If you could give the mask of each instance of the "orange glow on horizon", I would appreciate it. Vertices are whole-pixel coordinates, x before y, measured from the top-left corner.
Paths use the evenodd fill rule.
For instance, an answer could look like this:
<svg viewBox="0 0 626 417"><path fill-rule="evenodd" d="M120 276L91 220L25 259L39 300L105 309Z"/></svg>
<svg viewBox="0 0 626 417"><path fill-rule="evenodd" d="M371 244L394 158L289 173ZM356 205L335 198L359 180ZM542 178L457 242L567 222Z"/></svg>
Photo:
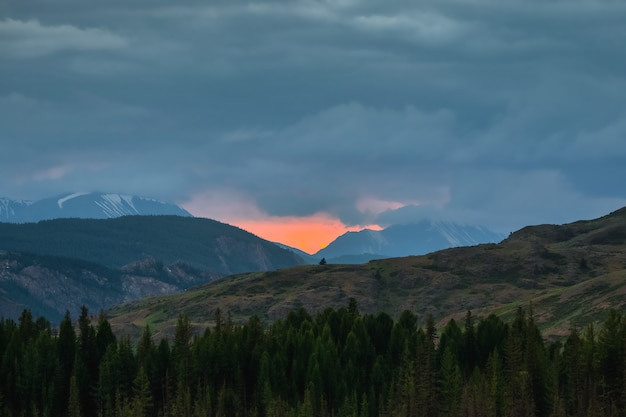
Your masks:
<svg viewBox="0 0 626 417"><path fill-rule="evenodd" d="M359 231L364 229L383 230L378 224L348 227L335 217L325 212L320 212L310 216L301 217L293 216L272 216L260 210L254 201L244 195L228 191L218 191L208 193L199 193L180 205L196 216L215 219L238 227L269 241L280 243L302 250L307 253L313 254L326 246L339 236L350 231ZM364 204L364 209L371 211L372 203L368 200ZM377 208L380 202L375 200Z"/></svg>
<svg viewBox="0 0 626 417"><path fill-rule="evenodd" d="M272 217L261 220L247 220L233 221L232 224L269 241L281 243L304 251L312 255L326 246L339 236L350 231L359 231L364 229L383 230L379 225L370 225L363 227L356 226L348 227L339 220L324 214L318 214L308 217Z"/></svg>

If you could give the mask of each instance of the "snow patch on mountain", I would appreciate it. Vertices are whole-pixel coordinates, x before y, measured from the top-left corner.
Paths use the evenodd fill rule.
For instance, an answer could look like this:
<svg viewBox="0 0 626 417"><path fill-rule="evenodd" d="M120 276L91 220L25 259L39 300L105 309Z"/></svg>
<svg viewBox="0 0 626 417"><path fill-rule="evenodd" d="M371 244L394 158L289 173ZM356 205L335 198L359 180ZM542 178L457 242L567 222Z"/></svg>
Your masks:
<svg viewBox="0 0 626 417"><path fill-rule="evenodd" d="M5 198L0 198L0 221L2 221L5 217L7 218L12 214L11 210L10 205L11 200L9 200Z"/></svg>
<svg viewBox="0 0 626 417"><path fill-rule="evenodd" d="M372 254L379 253L380 249L384 247L389 243L387 238L382 234L377 231L370 229L365 229L360 232L354 232L357 233L361 233L367 237L367 244L361 247L362 253L370 253Z"/></svg>
<svg viewBox="0 0 626 417"><path fill-rule="evenodd" d="M57 203L60 209L61 208L62 209L64 203L70 200L84 195L88 195L90 193L84 192L77 192L79 193L74 193L59 199L58 199Z"/></svg>
<svg viewBox="0 0 626 417"><path fill-rule="evenodd" d="M451 246L461 246L461 241L460 236L458 236L453 226L444 222L433 222L432 224L433 228L441 234Z"/></svg>
<svg viewBox="0 0 626 417"><path fill-rule="evenodd" d="M6 222L10 222L16 213L33 203L31 201L23 200L13 200L6 198L0 197L0 221Z"/></svg>
<svg viewBox="0 0 626 417"><path fill-rule="evenodd" d="M95 200L95 204L99 206L108 217L117 217L127 215L139 214L139 212L133 204L133 197L128 195L112 194L103 194L100 201Z"/></svg>

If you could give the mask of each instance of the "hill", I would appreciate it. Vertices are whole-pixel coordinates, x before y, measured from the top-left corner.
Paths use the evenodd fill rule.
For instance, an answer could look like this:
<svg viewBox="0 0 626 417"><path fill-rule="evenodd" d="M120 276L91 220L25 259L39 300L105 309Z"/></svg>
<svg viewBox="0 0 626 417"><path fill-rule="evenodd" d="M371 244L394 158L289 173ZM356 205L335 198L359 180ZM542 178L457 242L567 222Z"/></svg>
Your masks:
<svg viewBox="0 0 626 417"><path fill-rule="evenodd" d="M118 269L130 263L149 258L154 258L166 264L184 262L195 268L212 272L220 276L235 273L275 269L304 263L298 256L239 228L209 219L174 216L126 216L112 219L59 219L23 224L0 223L0 250L30 253L79 259Z"/></svg>
<svg viewBox="0 0 626 417"><path fill-rule="evenodd" d="M626 305L626 208L601 218L564 225L544 225L528 227L515 232L499 244L486 244L448 249L425 255L378 260L362 265L308 265L267 272L240 274L213 281L173 296L153 297L115 307L109 311L111 322L118 331L136 335L147 323L168 335L180 313L186 313L199 327L208 325L216 308L230 312L234 321L241 321L254 314L266 322L283 317L290 311L302 307L312 313L322 311L328 307L338 308L346 305L350 297L355 298L361 311L367 313L383 311L395 316L408 308L423 320L430 313L437 321L446 321L452 317L460 318L470 309L478 318L493 312L505 317L513 314L519 305L531 305L539 323L547 336L565 335L572 324L600 320L608 307L620 308Z"/></svg>

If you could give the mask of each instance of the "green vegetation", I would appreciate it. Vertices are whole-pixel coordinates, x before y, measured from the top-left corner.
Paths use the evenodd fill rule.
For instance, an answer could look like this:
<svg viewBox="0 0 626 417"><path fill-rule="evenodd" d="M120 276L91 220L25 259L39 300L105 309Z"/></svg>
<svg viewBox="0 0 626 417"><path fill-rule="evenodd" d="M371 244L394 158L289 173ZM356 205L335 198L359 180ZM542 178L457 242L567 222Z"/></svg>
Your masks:
<svg viewBox="0 0 626 417"><path fill-rule="evenodd" d="M311 315L329 308L339 309L354 297L364 313L373 314L384 311L395 319L406 309L418 314L420 326L430 313L440 326L452 318L460 320L468 309L474 311L477 317L482 318L494 313L506 320L512 319L519 305L533 305L539 326L547 337L562 337L568 334L571 323L598 323L609 307L619 309L626 306L626 272L623 267L626 255L622 248L603 247L602 257L590 251L586 257L593 260L581 271L579 250L566 250L562 256L545 256L530 245L513 253L512 244L496 246L462 248L438 252L434 255L380 260L363 265L309 265L226 277L187 290L183 293L144 299L112 308L106 312L116 332L138 338L144 325L153 323L144 318L158 314L162 319L154 328L172 335L179 314L186 314L195 325L203 328L212 323L211 312L218 308L231 311L234 323L241 324L254 314L267 323L285 317L289 311L301 306ZM551 272L556 259L567 272L567 276ZM509 270L513 262L521 269L508 278L502 269ZM533 250L540 254L534 257Z"/></svg>
<svg viewBox="0 0 626 417"><path fill-rule="evenodd" d="M75 324L67 313L57 332L43 317L36 320L26 309L17 322L8 319L0 320L0 415L8 417L123 417L314 416L358 417L399 416L445 417L468 416L615 416L626 417L626 317L615 310L607 311L600 326L573 327L563 341L545 342L532 308L518 307L509 322L492 315L477 320L468 310L459 324L453 318L437 330L432 317L426 316L421 327L415 314L406 310L395 320L385 313L362 314L353 298L344 308L327 309L311 317L303 308L291 311L285 318L265 326L255 315L239 326L233 323L230 314L218 309L213 312L213 326L197 334L187 315L179 315L172 338L155 337L150 326L144 328L141 338L134 344L126 337L117 338L105 316L99 316L94 324L84 306Z"/></svg>

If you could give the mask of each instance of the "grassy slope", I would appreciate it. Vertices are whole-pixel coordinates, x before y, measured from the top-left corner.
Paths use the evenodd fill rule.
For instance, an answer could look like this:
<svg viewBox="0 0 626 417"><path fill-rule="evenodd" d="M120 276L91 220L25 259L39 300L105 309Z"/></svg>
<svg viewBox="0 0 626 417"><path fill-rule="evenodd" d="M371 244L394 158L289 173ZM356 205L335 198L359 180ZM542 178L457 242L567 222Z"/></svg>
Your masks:
<svg viewBox="0 0 626 417"><path fill-rule="evenodd" d="M600 320L608 308L623 308L626 304L626 210L621 210L599 219L561 226L545 225L525 228L515 233L502 243L450 249L423 256L379 260L363 265L309 265L269 272L238 275L224 278L174 296L149 298L135 303L119 306L110 311L111 322L118 331L136 336L146 324L165 334L171 334L176 319L180 313L185 313L200 327L210 325L216 307L231 313L234 321L242 321L254 313L267 322L282 317L292 310L302 306L312 313L330 307L337 308L345 306L350 296L355 298L361 311L368 314L383 311L396 316L406 309L413 310L422 320L428 313L443 324L451 318L461 319L469 309L479 318L493 312L507 318L512 317L518 306L531 306L546 335L555 336L566 334L571 325Z"/></svg>

